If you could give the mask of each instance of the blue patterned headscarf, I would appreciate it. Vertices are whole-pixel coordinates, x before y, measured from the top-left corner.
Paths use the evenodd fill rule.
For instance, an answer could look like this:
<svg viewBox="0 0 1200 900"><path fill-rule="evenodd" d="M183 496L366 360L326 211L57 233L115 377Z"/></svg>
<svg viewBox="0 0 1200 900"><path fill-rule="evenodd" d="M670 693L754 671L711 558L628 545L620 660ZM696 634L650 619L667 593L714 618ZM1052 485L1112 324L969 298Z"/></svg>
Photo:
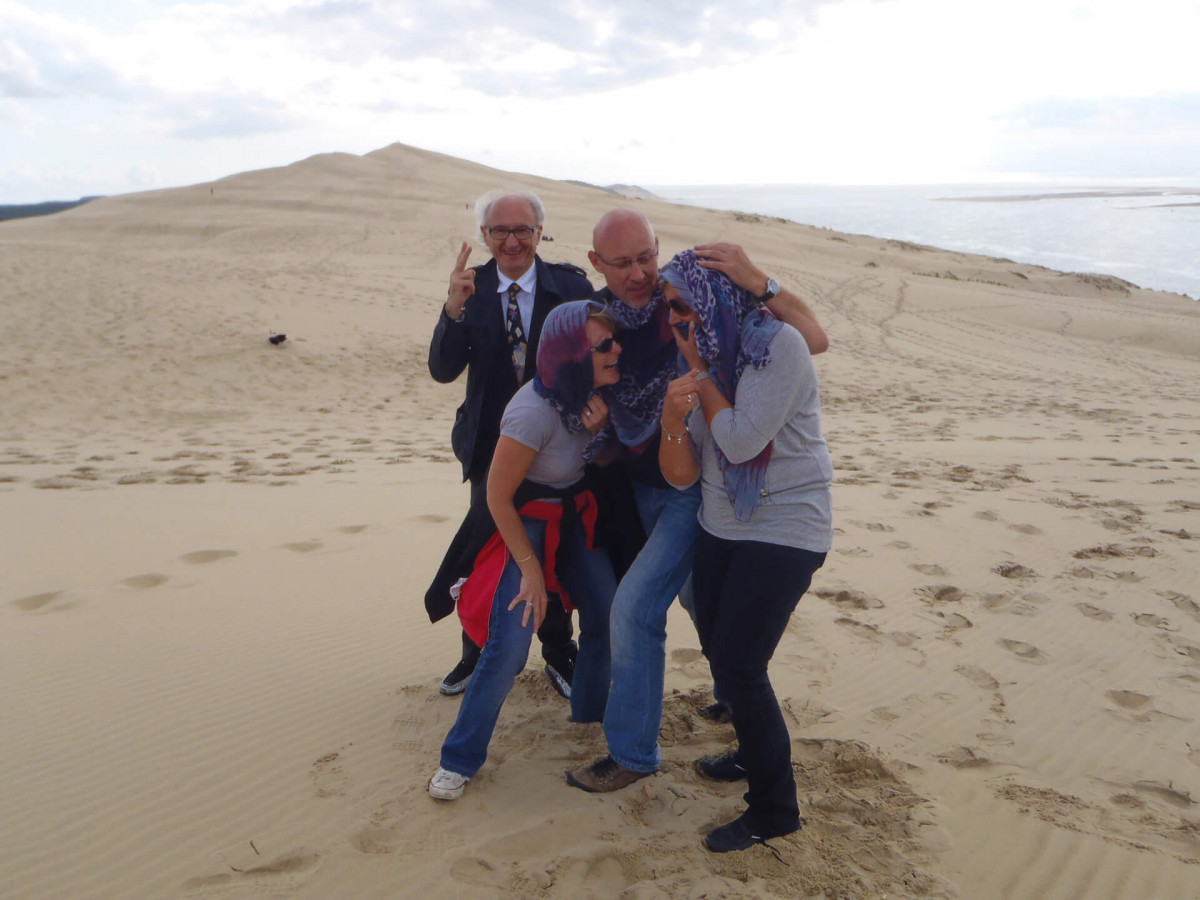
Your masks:
<svg viewBox="0 0 1200 900"><path fill-rule="evenodd" d="M563 303L550 311L543 324L536 359L537 373L533 379L534 389L557 412L568 432L577 433L584 427L581 414L594 390L594 370L590 343L586 331L586 323L589 317L604 310L603 305L589 300Z"/></svg>
<svg viewBox="0 0 1200 900"><path fill-rule="evenodd" d="M770 363L770 343L782 327L782 323L760 306L753 295L737 286L723 273L701 267L693 251L687 250L675 256L660 272L661 277L674 287L681 297L697 314L696 338L701 357L709 364L713 379L727 399L734 401L738 383L747 365L760 370ZM738 521L748 521L756 508L765 484L765 473L773 450L770 442L755 458L739 464L731 464L714 441L714 449L724 480L726 492Z"/></svg>

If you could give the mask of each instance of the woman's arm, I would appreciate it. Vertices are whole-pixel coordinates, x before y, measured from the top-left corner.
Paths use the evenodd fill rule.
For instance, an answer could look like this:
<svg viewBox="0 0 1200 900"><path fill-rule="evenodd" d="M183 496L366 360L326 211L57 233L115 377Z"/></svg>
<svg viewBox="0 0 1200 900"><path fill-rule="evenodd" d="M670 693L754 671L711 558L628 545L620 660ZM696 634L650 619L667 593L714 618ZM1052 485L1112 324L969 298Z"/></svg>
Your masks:
<svg viewBox="0 0 1200 900"><path fill-rule="evenodd" d="M699 469L684 422L686 414L691 410L693 401L687 398L697 396L699 387L696 381L697 371L693 370L687 374L670 382L662 411L662 434L659 447L659 464L665 478L674 487L685 488L695 483L699 475Z"/></svg>
<svg viewBox="0 0 1200 900"><path fill-rule="evenodd" d="M767 276L748 257L740 245L724 242L705 245L697 245L694 249L700 266L725 273L734 283L756 296L761 296L767 287ZM796 294L783 287L777 295L764 305L779 319L793 326L804 338L813 356L826 351L829 345L828 337L812 309Z"/></svg>
<svg viewBox="0 0 1200 900"><path fill-rule="evenodd" d="M537 454L534 450L507 436L500 436L489 471L487 486L487 503L499 533L522 574L520 589L507 609L511 610L521 603L528 603L522 621L522 626L527 625L532 611L534 631L538 629L544 617L548 600L545 587L544 573L513 502L516 490L524 480Z"/></svg>

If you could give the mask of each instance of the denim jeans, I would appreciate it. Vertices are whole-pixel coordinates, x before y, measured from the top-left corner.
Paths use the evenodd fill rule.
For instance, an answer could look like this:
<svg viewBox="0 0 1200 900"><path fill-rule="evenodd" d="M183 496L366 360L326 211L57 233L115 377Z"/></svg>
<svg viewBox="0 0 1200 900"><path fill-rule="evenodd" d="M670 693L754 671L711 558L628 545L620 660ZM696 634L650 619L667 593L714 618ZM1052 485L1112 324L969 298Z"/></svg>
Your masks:
<svg viewBox="0 0 1200 900"><path fill-rule="evenodd" d="M464 695L456 720L442 746L440 766L471 778L483 765L502 706L516 678L526 665L533 632L532 621L522 627L523 605L509 611L508 606L520 590L521 571L511 558L504 569L492 605L488 638ZM588 550L583 528L577 528L571 548L565 587L580 616L579 649L571 691L572 721L595 722L603 719L611 680L609 656L609 618L616 582L606 550ZM538 559L543 562L545 522L533 519L521 519Z"/></svg>
<svg viewBox="0 0 1200 900"><path fill-rule="evenodd" d="M793 832L800 821L787 727L767 674L768 665L800 598L807 591L814 573L824 563L826 554L756 541L727 541L702 531L697 543L694 577L696 622L701 642L722 700L730 705L738 744L737 759L747 772L747 819L758 834L767 837Z"/></svg>
<svg viewBox="0 0 1200 900"><path fill-rule="evenodd" d="M661 725L665 666L666 621L668 609L692 571L694 542L699 531L697 516L701 498L699 485L683 491L650 487L634 482L634 495L648 540L619 585L613 601L611 622L612 684L604 717L604 728L611 757L623 767L640 772L655 772L660 766L659 733Z"/></svg>

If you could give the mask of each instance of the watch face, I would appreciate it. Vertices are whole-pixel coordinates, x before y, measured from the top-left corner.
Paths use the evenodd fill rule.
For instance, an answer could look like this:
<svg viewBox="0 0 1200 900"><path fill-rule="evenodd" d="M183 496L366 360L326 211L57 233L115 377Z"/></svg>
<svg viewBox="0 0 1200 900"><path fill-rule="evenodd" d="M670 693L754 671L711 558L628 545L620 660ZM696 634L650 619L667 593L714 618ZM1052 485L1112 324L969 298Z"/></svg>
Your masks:
<svg viewBox="0 0 1200 900"><path fill-rule="evenodd" d="M780 292L780 286L776 279L768 276L767 289L767 293L773 297Z"/></svg>

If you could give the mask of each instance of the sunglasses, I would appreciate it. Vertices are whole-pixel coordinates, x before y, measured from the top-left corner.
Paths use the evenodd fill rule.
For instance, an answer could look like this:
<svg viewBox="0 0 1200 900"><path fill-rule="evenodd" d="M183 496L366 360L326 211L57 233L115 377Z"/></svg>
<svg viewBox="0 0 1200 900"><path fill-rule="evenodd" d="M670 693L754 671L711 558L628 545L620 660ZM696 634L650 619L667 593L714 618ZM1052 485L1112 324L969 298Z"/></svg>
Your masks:
<svg viewBox="0 0 1200 900"><path fill-rule="evenodd" d="M680 316L687 316L693 313L692 308L682 300L677 298L672 298L667 301L670 309Z"/></svg>
<svg viewBox="0 0 1200 900"><path fill-rule="evenodd" d="M590 348L591 352L604 354L611 352L613 346L616 341L615 337L611 336L604 339L598 344Z"/></svg>

